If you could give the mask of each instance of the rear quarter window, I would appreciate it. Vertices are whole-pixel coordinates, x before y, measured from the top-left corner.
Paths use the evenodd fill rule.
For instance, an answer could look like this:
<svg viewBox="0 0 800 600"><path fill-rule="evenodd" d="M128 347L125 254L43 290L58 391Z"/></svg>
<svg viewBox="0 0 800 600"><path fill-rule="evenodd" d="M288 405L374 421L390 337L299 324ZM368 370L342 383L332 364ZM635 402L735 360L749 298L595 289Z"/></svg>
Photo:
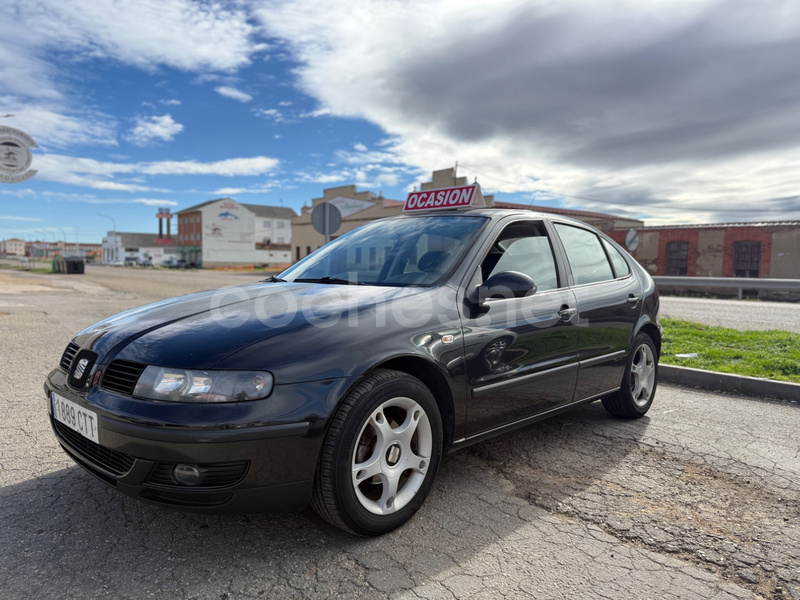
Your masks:
<svg viewBox="0 0 800 600"><path fill-rule="evenodd" d="M621 278L627 276L630 272L630 266L621 253L611 244L607 240L603 239L602 242L606 250L608 256L612 264L616 278Z"/></svg>

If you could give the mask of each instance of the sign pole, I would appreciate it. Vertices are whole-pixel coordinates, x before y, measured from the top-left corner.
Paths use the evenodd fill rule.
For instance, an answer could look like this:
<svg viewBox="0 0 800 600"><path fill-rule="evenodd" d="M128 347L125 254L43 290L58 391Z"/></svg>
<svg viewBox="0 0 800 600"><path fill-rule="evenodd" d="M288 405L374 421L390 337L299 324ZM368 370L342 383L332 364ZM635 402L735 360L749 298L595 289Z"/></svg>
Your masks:
<svg viewBox="0 0 800 600"><path fill-rule="evenodd" d="M330 211L327 203L325 203L324 207L324 244L329 243L330 239Z"/></svg>

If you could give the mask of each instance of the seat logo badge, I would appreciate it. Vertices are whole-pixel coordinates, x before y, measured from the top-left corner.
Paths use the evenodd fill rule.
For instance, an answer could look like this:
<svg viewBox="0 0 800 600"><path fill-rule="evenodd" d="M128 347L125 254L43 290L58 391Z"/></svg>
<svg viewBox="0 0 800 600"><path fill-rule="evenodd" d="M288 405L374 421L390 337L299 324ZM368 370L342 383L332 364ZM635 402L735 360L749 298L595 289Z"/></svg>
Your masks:
<svg viewBox="0 0 800 600"><path fill-rule="evenodd" d="M88 358L83 358L78 361L73 371L73 377L77 380L81 380L83 377L87 366L89 362Z"/></svg>

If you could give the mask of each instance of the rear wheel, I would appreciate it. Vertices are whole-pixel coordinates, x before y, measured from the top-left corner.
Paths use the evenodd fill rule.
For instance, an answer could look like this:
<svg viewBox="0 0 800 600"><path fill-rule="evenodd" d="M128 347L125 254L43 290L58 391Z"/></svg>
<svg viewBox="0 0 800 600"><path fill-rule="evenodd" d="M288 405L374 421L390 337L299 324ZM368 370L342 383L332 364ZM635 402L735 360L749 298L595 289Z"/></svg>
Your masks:
<svg viewBox="0 0 800 600"><path fill-rule="evenodd" d="M320 456L311 504L318 514L337 527L361 535L378 535L393 530L408 521L420 507L431 488L441 457L443 437L441 419L436 401L422 382L406 373L381 369L372 373L348 395L333 418Z"/></svg>
<svg viewBox="0 0 800 600"><path fill-rule="evenodd" d="M602 400L603 405L612 415L628 418L638 418L646 414L652 404L657 385L657 369L658 361L655 346L650 336L645 333L640 333L635 339L627 361L622 387L617 393Z"/></svg>

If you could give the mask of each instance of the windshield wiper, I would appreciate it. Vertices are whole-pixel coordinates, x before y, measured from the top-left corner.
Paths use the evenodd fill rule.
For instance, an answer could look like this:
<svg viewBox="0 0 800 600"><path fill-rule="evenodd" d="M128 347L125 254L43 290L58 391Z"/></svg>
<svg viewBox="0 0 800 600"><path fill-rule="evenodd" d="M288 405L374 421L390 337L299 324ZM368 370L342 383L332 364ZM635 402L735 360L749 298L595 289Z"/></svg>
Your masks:
<svg viewBox="0 0 800 600"><path fill-rule="evenodd" d="M326 276L325 277L315 278L301 278L293 280L294 282L317 283L347 285L367 285L363 282L334 277Z"/></svg>
<svg viewBox="0 0 800 600"><path fill-rule="evenodd" d="M277 275L273 275L268 278L262 281L269 282L286 282L286 280L276 276Z"/></svg>

